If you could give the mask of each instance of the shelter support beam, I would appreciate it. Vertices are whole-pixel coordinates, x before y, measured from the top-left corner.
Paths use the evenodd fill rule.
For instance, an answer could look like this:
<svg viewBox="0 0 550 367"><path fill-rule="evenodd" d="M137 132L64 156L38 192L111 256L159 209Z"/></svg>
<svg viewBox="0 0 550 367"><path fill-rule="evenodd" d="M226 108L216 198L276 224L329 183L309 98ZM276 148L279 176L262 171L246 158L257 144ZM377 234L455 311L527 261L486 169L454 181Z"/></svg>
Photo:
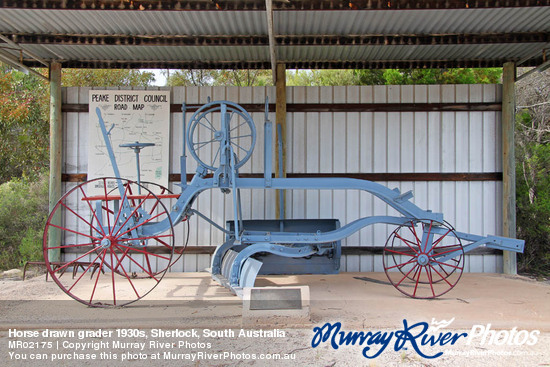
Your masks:
<svg viewBox="0 0 550 367"><path fill-rule="evenodd" d="M51 212L62 194L62 188L61 184L62 174L62 146L63 142L62 117L61 73L61 64L57 62L52 62L50 68L50 165L49 190L49 208ZM50 247L58 246L61 241L61 230L50 230L48 233L48 242ZM54 249L47 254L50 261L61 261L61 256L60 249ZM52 223L59 225L61 224L61 219L58 214L57 218L52 218ZM58 209L57 213L62 213Z"/></svg>
<svg viewBox="0 0 550 367"><path fill-rule="evenodd" d="M515 83L516 67L514 62L506 62L503 68L503 87L502 110L502 154L503 176L503 235L507 237L516 238L516 191L514 135L515 119ZM505 274L517 274L517 261L516 252L504 251L503 256L503 270Z"/></svg>
<svg viewBox="0 0 550 367"><path fill-rule="evenodd" d="M279 142L282 142L282 171L280 164L279 159L275 159L275 173L276 177L281 177L280 172L282 172L282 177L286 177L286 115L287 111L286 100L286 65L281 63L276 65L276 131L281 131L281 135L277 133L277 142L276 146L279 146ZM284 203L286 202L285 191L282 189L282 200L280 200L281 194L281 190L276 190L276 219L282 219L286 218L286 212L284 209Z"/></svg>
<svg viewBox="0 0 550 367"><path fill-rule="evenodd" d="M266 10L268 30L269 46L269 50L272 69L272 75L274 83L276 83L277 77L276 69L277 65L276 54L276 49L275 51L276 43L274 34L273 19L273 7L272 0L266 0Z"/></svg>

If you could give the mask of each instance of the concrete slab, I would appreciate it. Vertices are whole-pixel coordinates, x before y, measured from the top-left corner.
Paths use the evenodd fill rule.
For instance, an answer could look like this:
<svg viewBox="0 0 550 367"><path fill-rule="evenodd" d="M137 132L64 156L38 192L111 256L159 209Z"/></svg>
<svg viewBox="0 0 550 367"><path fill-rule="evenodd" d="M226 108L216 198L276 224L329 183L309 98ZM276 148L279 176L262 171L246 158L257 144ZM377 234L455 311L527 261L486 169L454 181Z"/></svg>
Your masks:
<svg viewBox="0 0 550 367"><path fill-rule="evenodd" d="M295 287L306 284L310 290L311 322L304 324L280 324L258 327L242 326L242 300L212 281L208 273L174 273L167 276L146 298L124 308L106 309L91 309L69 298L51 281L45 283L44 276L24 281L0 281L0 354L7 366L36 367L68 365L123 367L130 364L135 367L166 366L287 366L291 364L303 366L469 366L473 367L546 365L550 357L550 306L550 285L525 278L490 274L466 274L455 289L437 300L416 300L405 297L388 284L384 273L347 273L336 275L267 276L258 279L255 286ZM425 322L432 327L444 320L453 322L442 332L473 334L474 327L492 325L483 332L501 333L506 336L513 332L522 337L536 333L534 345L485 342L484 336L476 336L471 344L464 339L453 345L422 346L421 351L430 355L445 353L435 360L424 359L408 344L399 350L395 339L374 361L363 356L364 345L344 345L336 349L327 341L313 349L314 334L326 323L341 323L343 331L362 331L390 335L404 329L405 318L409 324ZM45 342L60 347L39 351L46 360L30 360L36 351L23 347L13 349L9 344L15 340ZM20 334L23 330L45 332L50 329L54 336L32 338L13 335L15 328ZM110 337L80 337L80 332L108 332ZM99 292L110 289L102 278L97 288ZM56 330L73 332L74 336L55 336ZM65 360L54 362L54 356ZM76 349L77 344L84 345L83 349Z"/></svg>
<svg viewBox="0 0 550 367"><path fill-rule="evenodd" d="M294 286L285 286L247 287L243 288L243 326L285 325L302 325L310 323L310 294L308 286Z"/></svg>
<svg viewBox="0 0 550 367"><path fill-rule="evenodd" d="M258 278L255 286L309 286L311 301L311 321L313 325L330 321L341 321L349 327L382 327L392 328L402 326L403 318L422 321L455 319L453 328L470 328L475 324L491 323L495 328L510 328L514 327L550 331L550 285L519 276L514 277L497 274L465 274L456 287L441 298L430 300L421 300L405 297L391 286L383 273L344 273L337 275L263 276ZM16 325L38 327L48 327L64 325L75 327L85 327L100 324L104 327L113 326L155 327L187 324L196 327L241 327L242 301L228 290L213 282L208 273L169 273L147 297L122 309L91 309L69 298L51 281L45 282L44 276L24 281L0 280L0 303L2 310L0 314L0 329Z"/></svg>

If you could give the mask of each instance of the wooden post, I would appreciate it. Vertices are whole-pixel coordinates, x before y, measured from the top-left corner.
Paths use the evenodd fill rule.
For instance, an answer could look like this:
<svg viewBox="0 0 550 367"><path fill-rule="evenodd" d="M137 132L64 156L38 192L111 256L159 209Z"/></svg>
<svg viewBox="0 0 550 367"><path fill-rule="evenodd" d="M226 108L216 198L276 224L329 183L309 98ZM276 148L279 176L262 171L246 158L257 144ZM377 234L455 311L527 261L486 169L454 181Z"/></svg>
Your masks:
<svg viewBox="0 0 550 367"><path fill-rule="evenodd" d="M49 209L52 210L62 193L61 181L62 161L62 145L63 141L62 118L62 114L61 109L62 105L61 84L61 64L57 62L52 62L50 68L50 73L49 77L50 81L50 167L49 190ZM50 226L48 233L48 242L50 246L59 246L61 241L61 231ZM61 261L61 256L60 249L49 250L48 257L50 261ZM53 223L61 225L61 215L56 215L52 220Z"/></svg>
<svg viewBox="0 0 550 367"><path fill-rule="evenodd" d="M277 135L277 146L278 148L280 139L282 142L283 160L282 169L282 177L286 177L286 114L287 110L286 105L286 68L284 64L277 64L276 69L276 131L278 131L280 125L281 126L282 136ZM286 209L285 209L281 218L281 205L279 199L280 195L280 191L276 189L276 219L283 219L286 217ZM280 177L279 173L280 169L278 154L275 163L275 176ZM286 193L283 189L283 205L286 200Z"/></svg>
<svg viewBox="0 0 550 367"><path fill-rule="evenodd" d="M515 117L515 83L516 67L514 62L506 62L503 68L503 87L502 110L502 155L503 177L503 235L507 237L516 238L516 203L515 170L515 152L514 139ZM504 251L503 256L503 272L506 274L517 274L517 261L515 252Z"/></svg>

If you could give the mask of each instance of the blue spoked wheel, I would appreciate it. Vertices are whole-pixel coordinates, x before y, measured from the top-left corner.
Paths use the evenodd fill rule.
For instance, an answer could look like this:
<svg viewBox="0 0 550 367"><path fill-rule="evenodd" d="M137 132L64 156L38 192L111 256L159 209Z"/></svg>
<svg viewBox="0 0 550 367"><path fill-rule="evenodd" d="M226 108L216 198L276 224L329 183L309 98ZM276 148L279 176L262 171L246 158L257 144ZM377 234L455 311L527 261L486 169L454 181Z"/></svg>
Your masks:
<svg viewBox="0 0 550 367"><path fill-rule="evenodd" d="M187 131L187 143L190 153L200 166L208 170L216 171L220 164L228 164L231 159L224 151L224 146L227 142L233 152L236 161L233 167L237 169L246 163L252 155L256 139L256 131L253 119L245 109L236 103L225 101L215 101L206 104L197 110L190 119Z"/></svg>

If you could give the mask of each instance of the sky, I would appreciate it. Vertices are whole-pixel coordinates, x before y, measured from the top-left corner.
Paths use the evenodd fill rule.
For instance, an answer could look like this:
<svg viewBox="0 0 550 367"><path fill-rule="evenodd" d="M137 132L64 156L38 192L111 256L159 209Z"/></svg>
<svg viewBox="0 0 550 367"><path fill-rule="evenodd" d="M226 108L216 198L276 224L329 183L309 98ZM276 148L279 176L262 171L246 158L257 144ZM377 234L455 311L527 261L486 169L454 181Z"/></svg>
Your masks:
<svg viewBox="0 0 550 367"><path fill-rule="evenodd" d="M164 74L161 72L166 69L140 69L143 71L149 72L153 72L155 76L155 82L152 84L155 86L165 86L166 84L166 78Z"/></svg>

